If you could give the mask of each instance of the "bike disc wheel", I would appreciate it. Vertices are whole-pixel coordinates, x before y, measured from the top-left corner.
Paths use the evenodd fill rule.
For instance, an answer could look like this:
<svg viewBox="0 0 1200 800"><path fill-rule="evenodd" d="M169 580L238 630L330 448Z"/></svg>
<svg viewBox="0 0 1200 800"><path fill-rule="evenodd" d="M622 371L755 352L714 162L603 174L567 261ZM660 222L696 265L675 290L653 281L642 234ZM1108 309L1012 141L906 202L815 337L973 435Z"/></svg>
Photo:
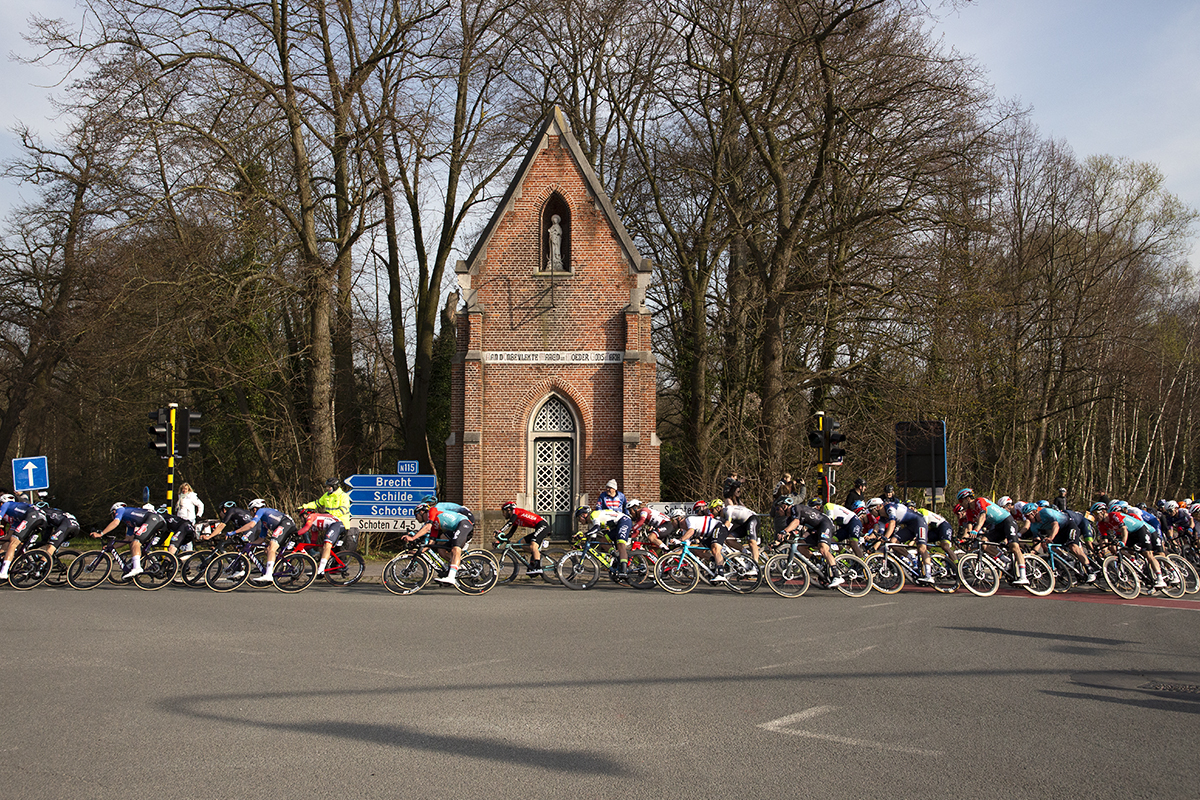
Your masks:
<svg viewBox="0 0 1200 800"><path fill-rule="evenodd" d="M347 550L341 550L333 553L323 575L332 585L347 586L357 583L362 577L365 571L365 562L362 556L357 551Z"/></svg>
<svg viewBox="0 0 1200 800"><path fill-rule="evenodd" d="M969 553L959 558L958 567L958 573L961 583L973 594L980 597L992 596L999 588L1000 578L999 574L993 565L988 561L982 559L978 553Z"/></svg>
<svg viewBox="0 0 1200 800"><path fill-rule="evenodd" d="M232 591L244 585L249 578L250 569L249 561L243 554L235 552L227 552L214 557L206 566L204 574L204 583L213 591L223 593Z"/></svg>
<svg viewBox="0 0 1200 800"><path fill-rule="evenodd" d="M20 590L30 590L46 581L52 569L52 558L43 550L30 550L20 555L10 564L8 581L13 588Z"/></svg>
<svg viewBox="0 0 1200 800"><path fill-rule="evenodd" d="M306 589L315 581L317 564L315 560L305 552L291 552L276 561L273 573L273 581L275 588L284 593L297 593Z"/></svg>
<svg viewBox="0 0 1200 800"><path fill-rule="evenodd" d="M906 581L903 568L896 559L883 553L872 553L866 557L865 562L871 572L874 590L886 595L892 595L898 593L904 586Z"/></svg>
<svg viewBox="0 0 1200 800"><path fill-rule="evenodd" d="M456 581L455 586L461 593L469 595L482 595L495 586L498 580L497 562L491 555L481 552L469 552L461 558L456 575Z"/></svg>
<svg viewBox="0 0 1200 800"><path fill-rule="evenodd" d="M835 588L844 595L852 597L861 597L867 595L872 589L872 576L864 560L855 555L848 553L843 553L835 556L835 561L845 582Z"/></svg>
<svg viewBox="0 0 1200 800"><path fill-rule="evenodd" d="M1128 561L1115 555L1110 555L1103 560L1102 572L1105 583L1115 594L1125 599L1132 599L1137 597L1141 590L1141 583L1136 571Z"/></svg>
<svg viewBox="0 0 1200 800"><path fill-rule="evenodd" d="M570 589L577 590L585 590L596 585L599 579L601 570L599 564L593 557L578 550L573 550L567 552L559 561L556 566L556 573L559 580Z"/></svg>
<svg viewBox="0 0 1200 800"><path fill-rule="evenodd" d="M107 579L112 567L112 559L110 554L103 550L95 550L82 553L72 562L67 571L67 581L69 585L78 590L90 590Z"/></svg>
<svg viewBox="0 0 1200 800"><path fill-rule="evenodd" d="M158 550L142 556L142 573L133 578L133 582L138 588L148 591L158 590L169 584L178 572L179 564L177 557L166 550Z"/></svg>
<svg viewBox="0 0 1200 800"><path fill-rule="evenodd" d="M400 555L388 562L383 569L382 582L386 589L394 594L402 596L412 594L418 591L430 580L431 572L427 563L422 558L410 555Z"/></svg>
<svg viewBox="0 0 1200 800"><path fill-rule="evenodd" d="M797 558L792 558L786 554L777 554L772 556L765 565L766 579L769 588L778 595L791 598L803 595L807 590L811 582L810 576L807 568L803 562Z"/></svg>

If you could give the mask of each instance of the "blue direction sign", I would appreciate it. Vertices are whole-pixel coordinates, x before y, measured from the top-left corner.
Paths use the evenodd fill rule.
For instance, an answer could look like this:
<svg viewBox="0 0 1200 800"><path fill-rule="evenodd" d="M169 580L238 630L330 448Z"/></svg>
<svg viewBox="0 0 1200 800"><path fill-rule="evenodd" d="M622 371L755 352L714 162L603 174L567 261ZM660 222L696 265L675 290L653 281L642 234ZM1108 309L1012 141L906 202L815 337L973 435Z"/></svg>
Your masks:
<svg viewBox="0 0 1200 800"><path fill-rule="evenodd" d="M437 477L432 475L353 475L346 479L345 483L352 489L409 490L425 493L435 492L437 487Z"/></svg>
<svg viewBox="0 0 1200 800"><path fill-rule="evenodd" d="M418 503L352 503L350 505L350 516L355 517L373 517L406 518L414 517L414 511Z"/></svg>
<svg viewBox="0 0 1200 800"><path fill-rule="evenodd" d="M422 498L431 492L409 489L351 489L349 495L351 504L360 503L403 503L416 505L421 502Z"/></svg>
<svg viewBox="0 0 1200 800"><path fill-rule="evenodd" d="M419 463L416 461L398 461L396 473L400 475L417 475L419 472Z"/></svg>
<svg viewBox="0 0 1200 800"><path fill-rule="evenodd" d="M16 458L12 460L13 472L13 481L14 491L30 491L41 490L49 488L47 457L43 456L24 458Z"/></svg>

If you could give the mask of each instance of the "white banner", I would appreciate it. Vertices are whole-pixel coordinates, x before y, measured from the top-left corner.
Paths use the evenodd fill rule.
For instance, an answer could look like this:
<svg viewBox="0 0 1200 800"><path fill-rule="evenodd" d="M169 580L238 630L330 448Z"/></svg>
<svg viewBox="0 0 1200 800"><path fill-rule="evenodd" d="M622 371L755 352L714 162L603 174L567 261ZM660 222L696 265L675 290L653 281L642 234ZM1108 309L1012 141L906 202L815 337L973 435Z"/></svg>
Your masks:
<svg viewBox="0 0 1200 800"><path fill-rule="evenodd" d="M351 517L351 526L361 531L378 532L411 532L416 530L419 526L415 518L355 517Z"/></svg>
<svg viewBox="0 0 1200 800"><path fill-rule="evenodd" d="M624 358L624 351L609 352L605 351L484 351L481 358L485 364L594 364L621 363Z"/></svg>

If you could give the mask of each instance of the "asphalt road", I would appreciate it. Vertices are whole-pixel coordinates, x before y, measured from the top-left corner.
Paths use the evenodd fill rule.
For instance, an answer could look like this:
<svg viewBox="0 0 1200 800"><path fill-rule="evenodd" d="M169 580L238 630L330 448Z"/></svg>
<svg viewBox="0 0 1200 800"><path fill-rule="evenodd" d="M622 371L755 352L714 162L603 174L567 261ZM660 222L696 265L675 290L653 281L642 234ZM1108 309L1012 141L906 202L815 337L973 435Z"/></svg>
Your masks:
<svg viewBox="0 0 1200 800"><path fill-rule="evenodd" d="M19 798L592 798L1196 798L1195 756L1200 734L1199 601L1116 604L1095 592L1060 597L936 595L922 591L854 599L816 590L795 600L760 591L747 597L704 587L682 598L603 584L588 592L525 583L473 598L439 588L399 598L374 585L337 589L320 585L298 595L247 589L226 595L172 588L150 594L131 588L4 590L0 660L6 680L0 797Z"/></svg>

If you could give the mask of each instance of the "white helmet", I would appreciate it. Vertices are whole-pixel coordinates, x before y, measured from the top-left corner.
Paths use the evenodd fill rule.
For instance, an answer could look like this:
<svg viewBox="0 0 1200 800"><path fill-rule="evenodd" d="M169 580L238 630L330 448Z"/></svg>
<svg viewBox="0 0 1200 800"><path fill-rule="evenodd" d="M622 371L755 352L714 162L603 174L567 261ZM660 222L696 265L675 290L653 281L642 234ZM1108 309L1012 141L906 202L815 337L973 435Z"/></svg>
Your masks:
<svg viewBox="0 0 1200 800"><path fill-rule="evenodd" d="M266 501L260 498L257 498L250 501L248 505L248 510L254 510L261 509L266 507Z"/></svg>
<svg viewBox="0 0 1200 800"><path fill-rule="evenodd" d="M627 501L627 508L633 508L640 507L643 503L637 499L631 499Z"/></svg>
<svg viewBox="0 0 1200 800"><path fill-rule="evenodd" d="M873 497L867 501L866 506L868 509L872 509L883 506L883 500L878 497Z"/></svg>
<svg viewBox="0 0 1200 800"><path fill-rule="evenodd" d="M142 506L143 509L148 511L155 512L157 508L153 503L147 503Z"/></svg>
<svg viewBox="0 0 1200 800"><path fill-rule="evenodd" d="M1012 498L1008 496L1001 496L998 501L998 505L1003 506L1007 506L1013 504Z"/></svg>
<svg viewBox="0 0 1200 800"><path fill-rule="evenodd" d="M115 516L120 509L126 507L126 504L122 502L117 502L112 505L110 509L110 513Z"/></svg>
<svg viewBox="0 0 1200 800"><path fill-rule="evenodd" d="M1165 505L1166 510L1170 513L1173 514L1177 512L1179 508L1179 504L1173 500L1169 500Z"/></svg>
<svg viewBox="0 0 1200 800"><path fill-rule="evenodd" d="M0 503L14 502L15 500L14 495L6 493L1 495L0 496Z"/></svg>

